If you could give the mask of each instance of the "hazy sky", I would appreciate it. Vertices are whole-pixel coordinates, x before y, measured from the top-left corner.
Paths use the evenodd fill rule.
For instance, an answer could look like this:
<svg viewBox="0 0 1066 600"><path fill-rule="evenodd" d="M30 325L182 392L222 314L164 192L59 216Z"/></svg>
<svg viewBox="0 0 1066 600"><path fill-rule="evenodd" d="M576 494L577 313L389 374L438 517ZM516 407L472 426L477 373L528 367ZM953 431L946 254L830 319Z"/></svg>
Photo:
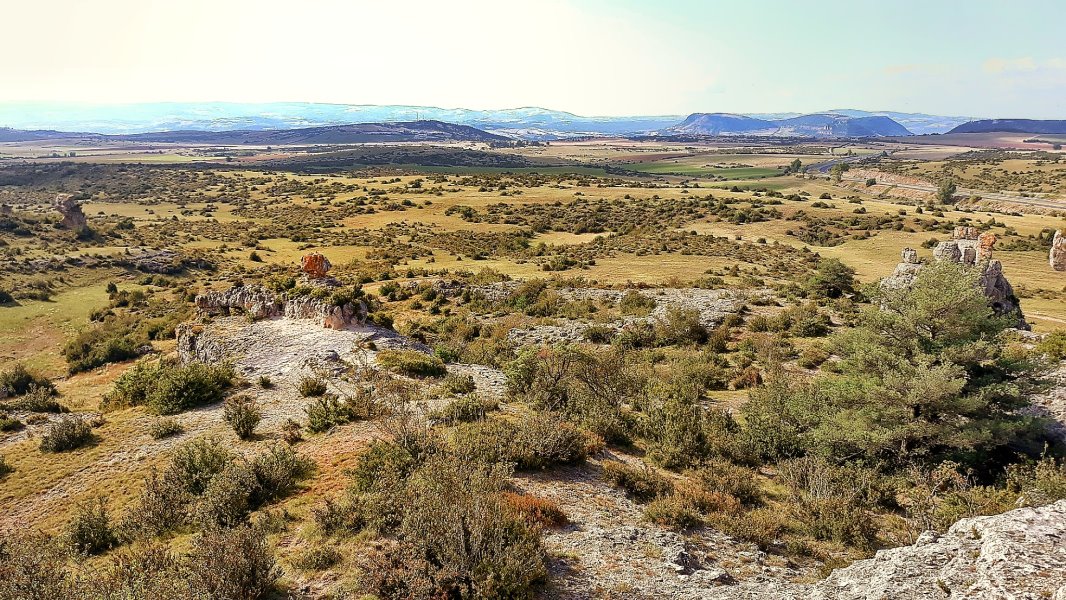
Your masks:
<svg viewBox="0 0 1066 600"><path fill-rule="evenodd" d="M405 104L476 108L539 106L590 115L676 114L722 111L744 112L809 111L839 108L915 111L957 115L1066 119L1066 0L803 0L538 0L534 1L274 0L4 0L0 6L5 58L0 74L0 101L39 100L100 102L183 101L305 101L362 104Z"/></svg>

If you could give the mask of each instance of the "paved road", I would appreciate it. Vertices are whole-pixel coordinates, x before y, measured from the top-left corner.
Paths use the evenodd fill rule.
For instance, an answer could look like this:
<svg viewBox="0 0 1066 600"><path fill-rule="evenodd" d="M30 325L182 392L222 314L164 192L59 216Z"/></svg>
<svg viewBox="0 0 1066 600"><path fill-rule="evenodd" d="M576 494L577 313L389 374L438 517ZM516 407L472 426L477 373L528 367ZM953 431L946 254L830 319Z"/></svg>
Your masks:
<svg viewBox="0 0 1066 600"><path fill-rule="evenodd" d="M964 188L959 187L956 192L956 196L978 196L985 200L990 200L1002 202L1006 202L1028 206L1066 211L1066 199L1038 198L1028 198L1015 195ZM930 184L918 184L886 183L884 185L930 193L936 193L937 186ZM844 179L850 181L863 181L861 177L848 176L845 172Z"/></svg>

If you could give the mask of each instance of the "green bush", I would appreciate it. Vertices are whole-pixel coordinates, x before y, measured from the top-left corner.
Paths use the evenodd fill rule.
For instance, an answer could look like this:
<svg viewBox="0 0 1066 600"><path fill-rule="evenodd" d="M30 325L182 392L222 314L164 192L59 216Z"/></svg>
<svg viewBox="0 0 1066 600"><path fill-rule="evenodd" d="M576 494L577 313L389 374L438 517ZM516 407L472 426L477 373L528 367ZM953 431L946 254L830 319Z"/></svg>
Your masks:
<svg viewBox="0 0 1066 600"><path fill-rule="evenodd" d="M164 368L157 379L151 387L147 397L147 406L151 412L161 415L173 414L208 404L220 402L223 398L225 391L232 385L235 375L231 366L225 364L219 365L209 365L201 363L191 363L185 366Z"/></svg>
<svg viewBox="0 0 1066 600"><path fill-rule="evenodd" d="M211 480L235 459L235 455L218 440L210 437L202 437L185 443L175 450L165 473L165 478L187 493L194 495L202 494Z"/></svg>
<svg viewBox="0 0 1066 600"><path fill-rule="evenodd" d="M180 423L176 419L169 417L158 418L153 421L149 427L149 433L153 439L161 439L182 433L184 429Z"/></svg>
<svg viewBox="0 0 1066 600"><path fill-rule="evenodd" d="M656 306L656 301L652 298L646 296L634 290L630 290L624 294L619 302L619 306L620 312L624 315L630 315L644 317L649 316Z"/></svg>
<svg viewBox="0 0 1066 600"><path fill-rule="evenodd" d="M714 493L723 493L728 494L747 506L755 506L761 503L762 495L754 472L723 460L711 460L699 468L691 471L686 472L686 476L703 491Z"/></svg>
<svg viewBox="0 0 1066 600"><path fill-rule="evenodd" d="M165 363L152 363L142 362L129 369L115 381L112 389L104 398L104 407L109 409L130 406L146 405L150 412L159 415L176 414L196 407L221 401L225 391L233 384L235 373L229 364L208 365L203 363L192 363L182 366Z"/></svg>
<svg viewBox="0 0 1066 600"><path fill-rule="evenodd" d="M0 398L6 396L18 396L26 394L35 389L40 393L50 396L55 395L55 388L51 381L40 375L32 372L20 363L15 365L8 371L0 372Z"/></svg>
<svg viewBox="0 0 1066 600"><path fill-rule="evenodd" d="M466 396L457 398L430 415L431 420L448 425L477 421L485 418L487 413L498 409L499 405L495 400L476 396Z"/></svg>
<svg viewBox="0 0 1066 600"><path fill-rule="evenodd" d="M95 438L89 425L84 419L77 417L64 417L50 424L40 439L39 446L43 452L61 452L73 450L84 446L92 442Z"/></svg>
<svg viewBox="0 0 1066 600"><path fill-rule="evenodd" d="M1052 360L1061 360L1066 359L1066 330L1057 330L1048 334L1037 344L1036 349L1039 352L1045 354Z"/></svg>
<svg viewBox="0 0 1066 600"><path fill-rule="evenodd" d="M290 559L291 564L297 569L303 571L320 571L331 567L339 562L342 558L341 554L337 549L330 546L319 545L309 548L298 553Z"/></svg>
<svg viewBox="0 0 1066 600"><path fill-rule="evenodd" d="M28 412L43 413L59 413L68 412L68 409L59 403L54 397L55 393L54 389L40 387L35 384L31 384L28 391L22 396L10 404L11 408Z"/></svg>
<svg viewBox="0 0 1066 600"><path fill-rule="evenodd" d="M68 363L69 372L73 374L90 370L105 364L132 359L139 355L138 344L131 335L131 328L116 321L109 321L96 328L84 330L64 346L62 353Z"/></svg>
<svg viewBox="0 0 1066 600"><path fill-rule="evenodd" d="M377 363L387 370L396 373L410 377L442 377L446 375L447 371L446 367L441 359L435 356L411 350L382 350L376 354Z"/></svg>
<svg viewBox="0 0 1066 600"><path fill-rule="evenodd" d="M524 418L518 422L510 446L510 456L519 469L528 470L544 469L550 466L574 463L584 461L588 454L588 439L585 433L573 425L550 413L538 412Z"/></svg>
<svg viewBox="0 0 1066 600"><path fill-rule="evenodd" d="M440 387L444 393L453 395L470 394L476 390L476 384L472 375L449 373L442 381Z"/></svg>
<svg viewBox="0 0 1066 600"><path fill-rule="evenodd" d="M274 444L267 450L256 455L250 463L250 468L256 479L257 486L251 500L257 505L285 496L293 491L298 481L305 479L314 471L315 465L311 460L299 455L287 444Z"/></svg>
<svg viewBox="0 0 1066 600"><path fill-rule="evenodd" d="M228 398L225 403L223 417L240 439L249 440L253 438L255 429L262 417L261 412L252 396L242 394Z"/></svg>
<svg viewBox="0 0 1066 600"><path fill-rule="evenodd" d="M79 504L73 520L67 526L65 536L68 543L75 552L85 555L93 555L109 550L118 544L118 540L112 528L105 500L98 497L95 502L84 504Z"/></svg>
<svg viewBox="0 0 1066 600"><path fill-rule="evenodd" d="M685 309L674 306L670 306L663 317L655 324L657 343L661 345L684 344L692 343L701 344L708 340L708 331L700 324L700 311L693 309Z"/></svg>
<svg viewBox="0 0 1066 600"><path fill-rule="evenodd" d="M817 344L812 344L802 351L797 361L798 366L808 369L814 369L821 365L830 357L830 353L824 346Z"/></svg>
<svg viewBox="0 0 1066 600"><path fill-rule="evenodd" d="M644 516L647 520L660 525L680 529L689 529L699 526L702 522L701 515L692 506L679 496L672 494L655 498L645 507Z"/></svg>
<svg viewBox="0 0 1066 600"><path fill-rule="evenodd" d="M637 468L620 461L608 460L602 462L603 478L613 486L623 490L627 496L639 502L648 502L662 496L669 495L673 490L673 484L665 477L652 468L644 464L641 468Z"/></svg>
<svg viewBox="0 0 1066 600"><path fill-rule="evenodd" d="M3 455L0 455L0 481L2 481L5 476L15 471L13 467L8 463Z"/></svg>
<svg viewBox="0 0 1066 600"><path fill-rule="evenodd" d="M198 498L193 511L196 519L205 530L219 527L233 527L243 523L253 507L252 496L257 493L258 483L255 475L247 464L242 460L229 461L216 475L211 478Z"/></svg>
<svg viewBox="0 0 1066 600"><path fill-rule="evenodd" d="M328 388L325 380L317 377L308 376L302 378L298 387L299 394L303 397L320 397L326 394Z"/></svg>
<svg viewBox="0 0 1066 600"><path fill-rule="evenodd" d="M328 394L323 396L312 399L305 409L308 419L308 429L314 433L318 433L329 430L335 426L350 422L356 418L356 414L347 401L343 401L333 394Z"/></svg>
<svg viewBox="0 0 1066 600"><path fill-rule="evenodd" d="M265 532L246 525L233 528L207 531L195 541L187 561L190 571L189 577L191 586L198 597L226 600L256 600L269 596L282 573L276 562L271 546L267 543Z"/></svg>

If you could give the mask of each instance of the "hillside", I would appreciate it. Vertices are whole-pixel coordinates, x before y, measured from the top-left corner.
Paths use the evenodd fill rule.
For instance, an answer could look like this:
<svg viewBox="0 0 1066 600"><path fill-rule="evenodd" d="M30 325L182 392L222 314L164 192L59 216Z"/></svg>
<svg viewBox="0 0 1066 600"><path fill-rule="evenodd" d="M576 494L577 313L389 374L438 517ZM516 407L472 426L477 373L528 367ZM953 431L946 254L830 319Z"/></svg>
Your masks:
<svg viewBox="0 0 1066 600"><path fill-rule="evenodd" d="M742 115L723 113L693 113L680 124L669 129L670 133L696 135L718 135L764 131L776 128L775 122Z"/></svg>
<svg viewBox="0 0 1066 600"><path fill-rule="evenodd" d="M386 123L363 123L291 129L207 131L197 130L180 130L114 135L104 135L96 133L76 133L46 130L25 131L5 128L0 130L0 141L12 142L57 139L89 138L104 141L119 141L165 143L238 145L348 144L378 142L385 143L408 142L497 142L511 139L504 136L489 133L473 127L431 120L408 122Z"/></svg>
<svg viewBox="0 0 1066 600"><path fill-rule="evenodd" d="M999 132L1045 134L1066 134L1066 120L1003 119L986 119L973 121L955 127L948 133L980 133Z"/></svg>
<svg viewBox="0 0 1066 600"><path fill-rule="evenodd" d="M890 117L877 115L871 116L851 116L836 114L813 114L770 120L740 115L720 113L694 113L678 126L666 129L664 133L671 135L729 135L744 134L826 138L839 137L862 137L907 136L912 133Z"/></svg>

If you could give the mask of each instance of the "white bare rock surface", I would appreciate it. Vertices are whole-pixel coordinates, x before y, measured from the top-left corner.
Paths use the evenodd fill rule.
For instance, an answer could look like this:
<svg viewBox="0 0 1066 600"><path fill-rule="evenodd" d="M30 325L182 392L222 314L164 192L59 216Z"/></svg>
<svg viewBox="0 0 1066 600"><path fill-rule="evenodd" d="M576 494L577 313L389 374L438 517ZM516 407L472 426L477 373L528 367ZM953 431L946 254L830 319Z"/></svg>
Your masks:
<svg viewBox="0 0 1066 600"><path fill-rule="evenodd" d="M845 568L834 571L828 579L813 586L806 595L796 596L813 599L860 600L888 599L901 600L978 598L982 599L1027 600L1047 599L1066 600L1066 499L1045 507L1017 509L1001 515L964 519L954 525L942 536L927 532L914 545L878 552L874 558L857 562Z"/></svg>

